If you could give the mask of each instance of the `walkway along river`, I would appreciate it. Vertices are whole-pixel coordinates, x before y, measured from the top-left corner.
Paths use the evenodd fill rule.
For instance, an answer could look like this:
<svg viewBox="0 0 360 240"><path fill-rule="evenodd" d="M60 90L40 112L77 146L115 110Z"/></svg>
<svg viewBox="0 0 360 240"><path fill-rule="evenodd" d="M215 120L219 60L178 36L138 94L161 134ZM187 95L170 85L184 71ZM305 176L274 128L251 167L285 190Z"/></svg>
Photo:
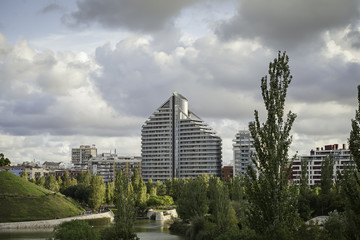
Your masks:
<svg viewBox="0 0 360 240"><path fill-rule="evenodd" d="M49 220L32 221L24 222L16 222L4 223L0 223L0 231L14 229L42 229L47 228L52 229L56 226L64 222L68 222L69 221L78 219L81 220L89 219L110 218L112 222L114 218L114 215L112 211L107 211L109 212L96 214L82 215L78 216L59 219Z"/></svg>

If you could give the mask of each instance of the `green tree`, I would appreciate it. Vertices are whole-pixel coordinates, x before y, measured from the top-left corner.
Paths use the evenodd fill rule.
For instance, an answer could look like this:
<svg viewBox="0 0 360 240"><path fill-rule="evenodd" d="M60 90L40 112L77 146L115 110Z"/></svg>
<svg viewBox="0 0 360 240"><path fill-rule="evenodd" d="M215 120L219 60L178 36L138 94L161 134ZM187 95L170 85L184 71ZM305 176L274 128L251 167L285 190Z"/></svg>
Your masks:
<svg viewBox="0 0 360 240"><path fill-rule="evenodd" d="M66 169L65 174L63 178L62 183L60 187L60 191L63 193L65 190L66 189L72 185L71 180L71 179L68 169L67 171Z"/></svg>
<svg viewBox="0 0 360 240"><path fill-rule="evenodd" d="M249 208L248 221L250 228L255 230L257 234L268 239L291 239L298 226L297 199L297 193L295 188L288 185L288 181L291 169L291 164L289 164L288 152L292 139L290 132L296 115L290 111L287 115L287 119L284 122L284 108L287 89L292 79L288 63L289 59L285 52L282 55L280 51L277 58L269 64L269 83L267 75L261 79L262 95L267 113L267 119L265 123L260 123L258 110L254 111L255 121L249 123L249 128L251 135L254 140L254 145L256 153L252 159L253 163L257 167L258 177L253 168L249 167L249 177L246 181L246 197L249 203Z"/></svg>
<svg viewBox="0 0 360 240"><path fill-rule="evenodd" d="M329 212L333 210L332 204L335 198L336 193L332 191L333 183L333 169L334 163L333 158L332 156L328 156L323 160L321 168L321 175L320 190L317 201L317 205L315 211L316 211L316 215L328 215Z"/></svg>
<svg viewBox="0 0 360 240"><path fill-rule="evenodd" d="M77 239L95 240L100 239L98 234L96 230L91 227L86 221L77 220L73 220L69 222L65 222L54 228L54 238L57 240L79 240Z"/></svg>
<svg viewBox="0 0 360 240"><path fill-rule="evenodd" d="M21 176L20 174L21 178L25 179L27 181L28 180L28 176L27 171L28 170L24 169L21 174Z"/></svg>
<svg viewBox="0 0 360 240"><path fill-rule="evenodd" d="M61 177L59 176L58 175L57 182L61 190L61 188L63 182Z"/></svg>
<svg viewBox="0 0 360 240"><path fill-rule="evenodd" d="M131 178L131 182L133 186L135 193L137 190L137 186L139 185L140 181L140 177L141 177L138 171L138 169L135 169L133 172L133 174Z"/></svg>
<svg viewBox="0 0 360 240"><path fill-rule="evenodd" d="M59 191L59 186L54 175L50 175L46 178L45 182L44 187L52 191L57 192Z"/></svg>
<svg viewBox="0 0 360 240"><path fill-rule="evenodd" d="M173 197L174 201L176 201L180 195L181 191L181 185L182 187L185 183L186 181L183 177L180 181L178 178L173 178L172 181L172 194L168 194Z"/></svg>
<svg viewBox="0 0 360 240"><path fill-rule="evenodd" d="M301 170L300 183L299 190L298 207L298 211L301 218L306 221L309 220L313 211L312 207L315 207L313 203L316 202L316 196L311 190L308 185L308 173L307 169L308 165L308 161L306 158L302 158L301 161Z"/></svg>
<svg viewBox="0 0 360 240"><path fill-rule="evenodd" d="M352 160L355 164L354 169L349 168L346 172L344 176L344 190L346 197L346 209L345 213L346 223L347 228L346 229L347 239L360 239L360 177L359 173L360 169L360 84L357 89L358 89L358 108L355 114L355 118L351 120L352 129L351 129L349 141L349 148L352 156Z"/></svg>
<svg viewBox="0 0 360 240"><path fill-rule="evenodd" d="M331 189L333 186L333 175L334 161L332 156L328 156L323 160L321 168L321 192L319 192L323 195L327 195L329 194Z"/></svg>
<svg viewBox="0 0 360 240"><path fill-rule="evenodd" d="M146 185L143 180L141 176L139 182L137 190L137 192L135 192L136 196L135 203L136 207L141 211L145 210L146 206L147 196L147 189Z"/></svg>
<svg viewBox="0 0 360 240"><path fill-rule="evenodd" d="M114 198L115 184L114 182L108 182L106 186L106 202L108 203L112 203L114 202Z"/></svg>
<svg viewBox="0 0 360 240"><path fill-rule="evenodd" d="M147 191L150 196L155 195L157 195L157 190L155 185L154 187L154 184L152 180L153 179L149 179L147 185Z"/></svg>
<svg viewBox="0 0 360 240"><path fill-rule="evenodd" d="M236 175L233 180L232 182L231 189L231 197L233 201L241 201L243 198L243 193L242 188L241 181L240 177Z"/></svg>
<svg viewBox="0 0 360 240"><path fill-rule="evenodd" d="M0 167L5 166L10 166L11 162L7 157L6 159L3 153L0 153Z"/></svg>
<svg viewBox="0 0 360 240"><path fill-rule="evenodd" d="M117 213L115 216L115 223L111 228L103 230L103 239L119 239L125 240L138 239L135 232L133 228L136 216L135 205L135 200L133 188L129 178L120 171L116 174L115 191L115 205L117 209Z"/></svg>
<svg viewBox="0 0 360 240"><path fill-rule="evenodd" d="M169 179L166 179L164 183L166 187L166 195L171 196L173 196L173 181Z"/></svg>
<svg viewBox="0 0 360 240"><path fill-rule="evenodd" d="M212 213L212 220L216 225L216 229L218 233L222 233L227 232L232 229L237 228L237 220L235 214L235 212L230 203L228 188L224 183L217 178L211 177L209 183L209 191L211 191L210 200L209 198L211 208L209 212Z"/></svg>
<svg viewBox="0 0 360 240"><path fill-rule="evenodd" d="M135 205L138 210L141 211L145 210L146 206L147 196L147 189L146 185L143 180L137 169L135 169L132 176L131 181L135 195Z"/></svg>
<svg viewBox="0 0 360 240"><path fill-rule="evenodd" d="M162 181L157 180L155 184L156 188L157 192L156 190L156 195L161 196L167 195L166 194L166 185L161 182Z"/></svg>
<svg viewBox="0 0 360 240"><path fill-rule="evenodd" d="M43 176L36 178L36 184L40 186L44 187L45 181L45 177Z"/></svg>
<svg viewBox="0 0 360 240"><path fill-rule="evenodd" d="M82 172L78 175L77 179L77 183L80 185L82 185L86 187L90 186L91 182L91 175L90 170L85 171L87 172Z"/></svg>
<svg viewBox="0 0 360 240"><path fill-rule="evenodd" d="M207 213L209 208L208 204L207 191L207 184L204 178L199 176L194 179L189 179L181 188L179 197L176 203L177 207L177 211L180 217L183 221L188 222L193 218L198 216L202 217Z"/></svg>
<svg viewBox="0 0 360 240"><path fill-rule="evenodd" d="M355 114L355 118L351 120L352 129L350 133L349 144L349 148L352 155L352 159L354 162L358 173L359 171L360 173L360 85L356 88L358 88L358 105L359 103L358 109L357 109Z"/></svg>
<svg viewBox="0 0 360 240"><path fill-rule="evenodd" d="M102 177L97 175L94 175L91 180L90 191L90 193L88 201L89 207L94 210L101 206L103 203L105 199L105 186Z"/></svg>

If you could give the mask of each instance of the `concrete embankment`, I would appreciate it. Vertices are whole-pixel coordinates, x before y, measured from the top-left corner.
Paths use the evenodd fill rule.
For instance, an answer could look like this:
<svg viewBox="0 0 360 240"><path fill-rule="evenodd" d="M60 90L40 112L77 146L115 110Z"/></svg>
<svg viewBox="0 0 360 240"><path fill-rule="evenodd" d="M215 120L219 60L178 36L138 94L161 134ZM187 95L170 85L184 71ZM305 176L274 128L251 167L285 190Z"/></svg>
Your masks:
<svg viewBox="0 0 360 240"><path fill-rule="evenodd" d="M59 225L64 222L67 222L73 220L82 220L91 219L110 218L112 222L114 219L114 215L112 211L109 211L105 213L93 214L77 216L59 219L49 220L32 221L22 222L18 222L0 223L0 231L15 229L51 229L58 225Z"/></svg>
<svg viewBox="0 0 360 240"><path fill-rule="evenodd" d="M176 209L174 209L163 212L161 212L155 211L151 209L147 212L147 216L150 220L152 218L158 221L169 221L169 220L177 218L178 216Z"/></svg>

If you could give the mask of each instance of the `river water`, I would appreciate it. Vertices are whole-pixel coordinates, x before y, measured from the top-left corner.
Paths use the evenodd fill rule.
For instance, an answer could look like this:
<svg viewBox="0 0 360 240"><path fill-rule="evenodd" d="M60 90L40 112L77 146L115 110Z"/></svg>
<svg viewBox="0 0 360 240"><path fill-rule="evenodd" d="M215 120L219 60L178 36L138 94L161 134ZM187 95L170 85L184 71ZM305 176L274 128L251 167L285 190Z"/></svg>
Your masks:
<svg viewBox="0 0 360 240"><path fill-rule="evenodd" d="M135 226L135 231L137 232L137 236L142 240L184 240L185 238L176 235L172 235L168 229L168 225L160 221L148 220L137 220ZM49 238L53 235L51 231L42 230L38 231L34 230L21 231L17 230L18 231L6 232L0 232L0 239L3 240L7 239L26 240L44 240ZM104 226L95 226L98 228L104 228Z"/></svg>

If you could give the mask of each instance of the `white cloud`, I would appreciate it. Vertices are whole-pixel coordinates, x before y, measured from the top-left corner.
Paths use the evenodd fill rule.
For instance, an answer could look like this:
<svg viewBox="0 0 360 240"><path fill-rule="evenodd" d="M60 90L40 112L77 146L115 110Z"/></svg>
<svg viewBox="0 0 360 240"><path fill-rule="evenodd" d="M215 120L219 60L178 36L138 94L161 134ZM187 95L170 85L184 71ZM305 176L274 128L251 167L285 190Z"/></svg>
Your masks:
<svg viewBox="0 0 360 240"><path fill-rule="evenodd" d="M82 52L76 53L68 52L54 53L50 51L39 51L30 47L26 41L22 40L13 46L8 46L0 59L0 72L3 86L0 90L1 115L7 117L0 120L0 129L5 133L13 134L21 136L47 133L55 135L66 135L77 134L107 136L131 135L130 130L139 127L139 120L121 112L117 112L102 99L90 78L90 74L95 76L100 69L90 56Z"/></svg>

